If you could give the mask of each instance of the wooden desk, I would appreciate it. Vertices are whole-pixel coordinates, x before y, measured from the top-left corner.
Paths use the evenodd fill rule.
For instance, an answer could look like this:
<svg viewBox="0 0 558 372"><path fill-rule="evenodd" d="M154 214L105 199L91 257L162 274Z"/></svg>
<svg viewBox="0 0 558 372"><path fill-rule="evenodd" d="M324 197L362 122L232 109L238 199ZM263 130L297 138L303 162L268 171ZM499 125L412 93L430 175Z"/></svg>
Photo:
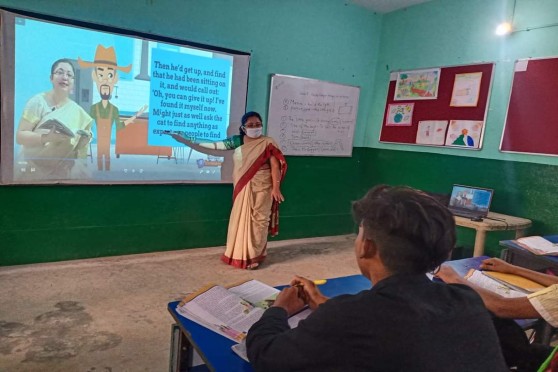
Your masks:
<svg viewBox="0 0 558 372"><path fill-rule="evenodd" d="M469 218L455 216L455 221L457 226L471 228L476 230L475 242L473 256L475 257L484 255L486 233L490 231L515 230L515 237L516 239L525 235L525 230L532 225L532 221L528 219L501 214L493 212L489 212L487 217L480 221L473 221Z"/></svg>

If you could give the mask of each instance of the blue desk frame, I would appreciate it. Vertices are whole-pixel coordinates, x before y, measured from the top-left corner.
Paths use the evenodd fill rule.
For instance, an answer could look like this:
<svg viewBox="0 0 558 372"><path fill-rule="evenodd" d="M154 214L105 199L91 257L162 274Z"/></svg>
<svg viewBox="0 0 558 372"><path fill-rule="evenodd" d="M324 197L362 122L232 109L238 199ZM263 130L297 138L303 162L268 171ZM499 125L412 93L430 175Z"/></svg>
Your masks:
<svg viewBox="0 0 558 372"><path fill-rule="evenodd" d="M176 322L172 329L171 338L171 350L170 371L198 371L249 372L253 371L251 365L236 355L231 349L234 342L180 315L176 310L179 301L168 303L168 310ZM338 278L328 279L326 283L320 287L321 292L328 297L333 297L343 294L354 294L372 287L370 281L360 274ZM488 257L482 256L447 262L460 274L465 275L470 268L478 269L482 260ZM197 351L206 365L192 368L192 360L193 350ZM280 286L279 289L286 287Z"/></svg>
<svg viewBox="0 0 558 372"><path fill-rule="evenodd" d="M558 274L558 256L552 256L536 255L529 251L523 248L512 240L505 240L500 241L500 245L505 248L501 254L501 258L510 263L537 271L543 271L549 269ZM558 243L558 235L542 236L553 243Z"/></svg>

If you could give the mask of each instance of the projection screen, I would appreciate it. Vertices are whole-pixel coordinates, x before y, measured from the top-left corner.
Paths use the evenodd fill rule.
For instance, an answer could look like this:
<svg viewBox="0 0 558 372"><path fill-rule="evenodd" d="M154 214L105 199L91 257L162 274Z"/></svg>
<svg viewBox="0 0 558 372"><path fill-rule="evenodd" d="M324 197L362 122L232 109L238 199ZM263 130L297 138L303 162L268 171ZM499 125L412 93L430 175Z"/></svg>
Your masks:
<svg viewBox="0 0 558 372"><path fill-rule="evenodd" d="M0 171L2 184L121 184L164 183L231 183L232 152L185 147L170 136L168 132L179 132L198 141L215 141L238 133L240 119L245 111L250 54L244 52L190 43L175 39L64 20L0 10L2 48L0 52L1 93L1 154Z"/></svg>

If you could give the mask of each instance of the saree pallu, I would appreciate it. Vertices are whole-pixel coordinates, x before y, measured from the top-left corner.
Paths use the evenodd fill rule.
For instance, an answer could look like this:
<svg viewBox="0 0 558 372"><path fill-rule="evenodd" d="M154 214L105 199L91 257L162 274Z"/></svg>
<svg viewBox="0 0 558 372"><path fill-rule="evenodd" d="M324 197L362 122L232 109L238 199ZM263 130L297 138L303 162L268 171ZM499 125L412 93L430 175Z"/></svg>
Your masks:
<svg viewBox="0 0 558 372"><path fill-rule="evenodd" d="M223 262L238 268L244 268L255 263L260 263L265 259L268 233L273 236L278 234L278 203L274 201L271 194L272 190L271 168L261 169L263 165L268 163L272 155L280 162L282 180L286 171L286 164L285 159L273 140L268 137L262 137L256 141L252 141L237 148L233 156L234 162L233 181L234 185L233 200L233 205L229 221L226 252L220 257Z"/></svg>

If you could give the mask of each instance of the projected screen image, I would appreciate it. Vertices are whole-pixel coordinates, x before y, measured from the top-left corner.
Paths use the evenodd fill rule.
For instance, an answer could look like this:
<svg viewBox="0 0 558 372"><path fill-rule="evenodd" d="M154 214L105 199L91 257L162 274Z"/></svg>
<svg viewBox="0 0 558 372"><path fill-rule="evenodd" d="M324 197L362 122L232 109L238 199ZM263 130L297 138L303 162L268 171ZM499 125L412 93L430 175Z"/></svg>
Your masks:
<svg viewBox="0 0 558 372"><path fill-rule="evenodd" d="M239 121L245 109L249 54L225 50L212 50L179 43L125 35L46 21L2 11L2 39L7 48L2 51L2 161L1 165L2 183L13 184L40 183L121 183L231 182L232 155L230 151L221 152L187 147L171 137L167 132L177 132L198 142L217 141L238 133Z"/></svg>

